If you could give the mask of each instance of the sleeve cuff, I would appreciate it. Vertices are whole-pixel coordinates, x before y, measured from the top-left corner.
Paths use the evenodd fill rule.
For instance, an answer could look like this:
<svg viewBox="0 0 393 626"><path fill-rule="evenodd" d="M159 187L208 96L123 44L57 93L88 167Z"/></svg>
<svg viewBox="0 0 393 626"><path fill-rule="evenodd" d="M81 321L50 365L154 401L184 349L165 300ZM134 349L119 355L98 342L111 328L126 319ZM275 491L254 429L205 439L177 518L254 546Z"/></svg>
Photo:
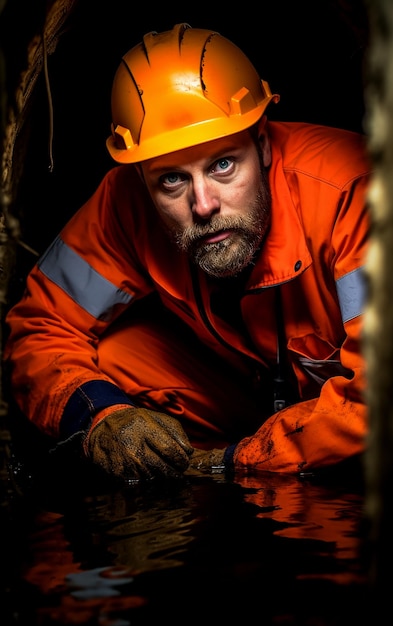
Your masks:
<svg viewBox="0 0 393 626"><path fill-rule="evenodd" d="M226 448L224 455L224 462L225 466L227 469L231 469L234 467L234 463L233 458L235 449L237 444L232 444Z"/></svg>
<svg viewBox="0 0 393 626"><path fill-rule="evenodd" d="M69 399L65 407L60 424L60 439L67 439L75 433L88 430L95 416L107 408L117 405L122 405L135 406L135 403L122 390L112 383L104 380L95 380L85 383L76 389Z"/></svg>

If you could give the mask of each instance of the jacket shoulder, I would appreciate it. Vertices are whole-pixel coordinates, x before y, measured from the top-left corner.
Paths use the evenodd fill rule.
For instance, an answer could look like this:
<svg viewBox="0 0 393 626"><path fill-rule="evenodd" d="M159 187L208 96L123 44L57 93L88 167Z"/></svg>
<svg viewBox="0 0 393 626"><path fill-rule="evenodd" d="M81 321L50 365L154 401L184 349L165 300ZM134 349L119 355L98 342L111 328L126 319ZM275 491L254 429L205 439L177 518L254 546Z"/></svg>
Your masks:
<svg viewBox="0 0 393 626"><path fill-rule="evenodd" d="M358 132L315 124L295 122L269 122L269 129L273 158L281 161L283 170L287 172L295 171L300 175L308 175L339 187L344 186L358 177L367 176L370 172L371 166L367 148L366 136Z"/></svg>

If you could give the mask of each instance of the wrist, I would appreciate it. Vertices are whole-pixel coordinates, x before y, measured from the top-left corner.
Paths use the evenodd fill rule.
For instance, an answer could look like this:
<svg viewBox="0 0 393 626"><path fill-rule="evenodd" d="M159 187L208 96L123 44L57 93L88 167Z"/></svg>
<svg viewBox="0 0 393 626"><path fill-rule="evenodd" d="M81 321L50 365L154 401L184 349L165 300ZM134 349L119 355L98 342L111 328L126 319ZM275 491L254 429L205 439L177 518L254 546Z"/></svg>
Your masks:
<svg viewBox="0 0 393 626"><path fill-rule="evenodd" d="M224 456L224 464L226 469L232 469L234 466L234 460L233 460L235 449L237 444L232 444L225 449Z"/></svg>
<svg viewBox="0 0 393 626"><path fill-rule="evenodd" d="M130 404L117 404L105 408L99 411L94 417L91 422L89 427L86 432L83 442L83 450L86 456L88 456L88 448L90 436L93 430L107 417L117 411L130 408Z"/></svg>

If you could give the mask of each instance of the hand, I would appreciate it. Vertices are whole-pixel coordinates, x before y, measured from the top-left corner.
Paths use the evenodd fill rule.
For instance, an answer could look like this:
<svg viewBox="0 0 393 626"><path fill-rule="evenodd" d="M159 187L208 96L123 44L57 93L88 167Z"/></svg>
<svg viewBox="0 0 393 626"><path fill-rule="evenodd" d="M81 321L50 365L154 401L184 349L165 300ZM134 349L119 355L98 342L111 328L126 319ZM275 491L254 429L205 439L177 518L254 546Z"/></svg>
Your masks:
<svg viewBox="0 0 393 626"><path fill-rule="evenodd" d="M218 470L224 471L225 467L224 456L226 449L220 449L212 448L214 449L206 450L194 449L194 450L190 459L189 469L198 471L211 473Z"/></svg>
<svg viewBox="0 0 393 626"><path fill-rule="evenodd" d="M88 457L110 475L127 480L149 479L158 476L177 477L187 469L193 450L181 425L176 419L162 413L142 408L130 407L115 412L105 418L94 427L89 434L85 447Z"/></svg>

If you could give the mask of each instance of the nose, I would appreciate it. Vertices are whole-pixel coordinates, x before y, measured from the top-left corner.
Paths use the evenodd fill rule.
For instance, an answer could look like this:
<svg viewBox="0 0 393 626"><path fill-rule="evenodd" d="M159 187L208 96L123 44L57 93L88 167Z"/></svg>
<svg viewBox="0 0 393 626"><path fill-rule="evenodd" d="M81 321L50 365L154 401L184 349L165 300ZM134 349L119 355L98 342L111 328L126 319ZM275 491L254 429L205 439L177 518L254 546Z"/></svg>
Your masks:
<svg viewBox="0 0 393 626"><path fill-rule="evenodd" d="M201 178L193 181L192 191L193 195L192 200L192 212L194 216L203 220L208 220L212 215L220 210L220 200L215 186L206 178Z"/></svg>

